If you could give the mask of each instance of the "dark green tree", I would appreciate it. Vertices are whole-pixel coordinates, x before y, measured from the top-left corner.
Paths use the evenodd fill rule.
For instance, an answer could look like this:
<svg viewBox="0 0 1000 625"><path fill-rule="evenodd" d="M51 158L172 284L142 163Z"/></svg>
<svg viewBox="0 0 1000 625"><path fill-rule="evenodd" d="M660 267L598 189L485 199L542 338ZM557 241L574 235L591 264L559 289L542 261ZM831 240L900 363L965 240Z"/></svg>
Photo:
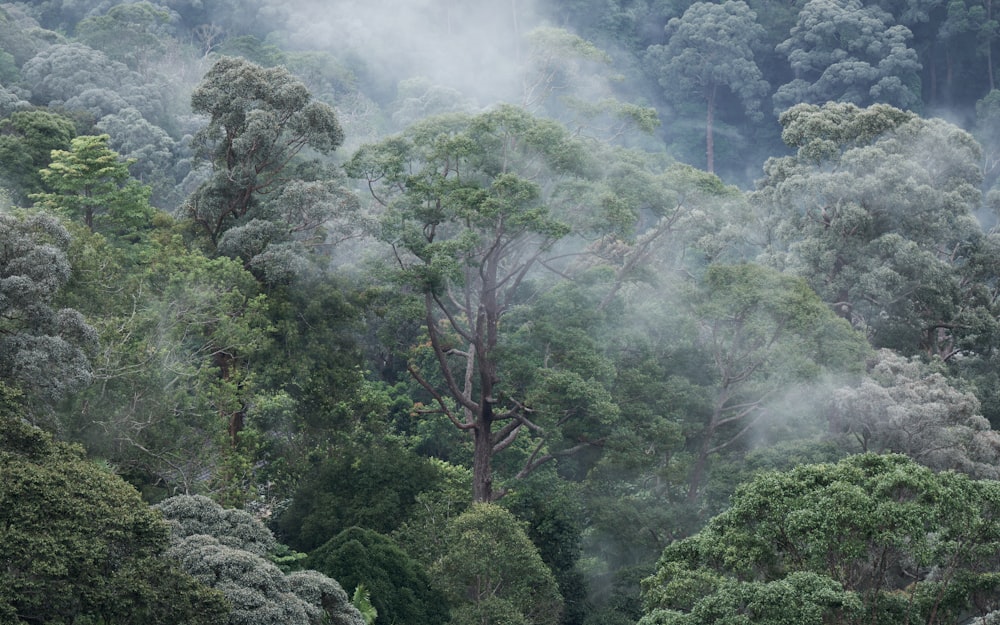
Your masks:
<svg viewBox="0 0 1000 625"><path fill-rule="evenodd" d="M452 520L447 527L448 538L443 556L435 567L434 574L440 577L457 606L452 612L451 625L471 625L475 623L533 623L537 625L557 625L562 611L563 601L551 571L544 563L519 522L512 514L496 504L479 502Z"/></svg>
<svg viewBox="0 0 1000 625"><path fill-rule="evenodd" d="M0 382L0 470L4 477L0 484L0 619L10 623L67 622L144 623L173 624L178 622L221 625L227 621L228 607L222 595L198 583L165 558L169 529L159 516L142 501L137 491L104 467L85 458L81 448L53 442L48 434L23 422L7 386Z"/></svg>
<svg viewBox="0 0 1000 625"><path fill-rule="evenodd" d="M754 50L765 31L756 21L756 14L741 0L728 0L721 4L698 2L690 6L682 17L672 19L666 26L668 44L650 46L645 59L669 99L681 100L694 93L706 103L706 151L707 171L713 173L715 168L714 121L722 90L727 90L739 98L745 111L754 119L763 119L759 109L761 99L767 92L769 87L754 59Z"/></svg>
<svg viewBox="0 0 1000 625"><path fill-rule="evenodd" d="M390 538L377 532L352 526L341 532L312 552L306 560L305 565L332 577L348 588L364 587L370 594L370 599L378 614L375 622L380 625L394 623L401 625L440 625L449 619L448 603L437 584L420 565Z"/></svg>
<svg viewBox="0 0 1000 625"><path fill-rule="evenodd" d="M76 309L58 307L58 294L70 278L71 267L66 254L70 243L70 234L55 218L42 215L23 217L0 211L0 380L23 390L30 400L36 417L40 417L72 393L85 387L92 380L92 369L89 356L96 345L97 334Z"/></svg>
<svg viewBox="0 0 1000 625"><path fill-rule="evenodd" d="M319 547L340 533L353 526L388 534L406 520L417 505L416 496L422 492L432 489L440 478L437 466L392 440L374 441L367 437L359 436L355 439L334 446L329 458L309 469L296 492L290 505L275 521L274 526L284 542L299 550L310 551Z"/></svg>
<svg viewBox="0 0 1000 625"><path fill-rule="evenodd" d="M50 163L52 150L64 150L69 148L71 139L77 134L73 121L55 113L42 110L13 111L6 119L0 120L0 182L13 192L15 201L22 203L26 201L28 194L43 191L43 186L39 171Z"/></svg>

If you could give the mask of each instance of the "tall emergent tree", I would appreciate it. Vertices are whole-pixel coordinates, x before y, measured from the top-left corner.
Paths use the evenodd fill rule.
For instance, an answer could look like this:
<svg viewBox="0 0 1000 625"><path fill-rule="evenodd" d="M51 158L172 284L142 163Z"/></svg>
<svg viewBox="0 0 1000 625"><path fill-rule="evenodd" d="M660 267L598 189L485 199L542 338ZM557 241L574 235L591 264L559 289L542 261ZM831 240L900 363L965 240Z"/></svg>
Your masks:
<svg viewBox="0 0 1000 625"><path fill-rule="evenodd" d="M714 173L714 142L713 125L717 105L723 89L727 89L737 96L751 117L760 117L760 101L769 88L754 60L753 48L764 34L764 29L756 23L756 14L741 0L728 0L721 4L698 2L687 9L681 18L674 18L665 26L669 40L667 44L651 46L647 52L647 62L652 65L661 85L670 99L683 99L690 93L697 93L706 103L706 148L707 170Z"/></svg>
<svg viewBox="0 0 1000 625"><path fill-rule="evenodd" d="M382 143L362 147L345 166L350 176L367 181L373 197L385 210L380 237L391 246L401 287L420 296L428 342L426 352L416 353L407 370L433 399L433 412L443 413L459 429L469 433L474 441L473 494L475 501L491 501L503 496L507 489L494 489L492 457L510 446L526 429L542 438L559 430L559 418L554 419L552 432L544 429L524 397L505 384L501 349L501 318L513 308L530 273L543 266L555 243L570 232L569 225L558 219L548 204L542 176L551 175L549 187L559 174L582 170L585 152L557 123L534 118L516 107L503 106L476 116L454 115L429 119ZM525 475L554 457L540 444L520 472ZM557 453L571 453L571 447Z"/></svg>
<svg viewBox="0 0 1000 625"><path fill-rule="evenodd" d="M255 219L254 209L264 196L282 187L289 177L287 167L306 146L322 153L329 153L343 142L344 136L334 110L329 105L313 100L306 86L283 67L264 68L240 58L223 57L216 62L193 93L191 102L194 112L209 115L209 124L195 136L195 145L201 156L212 164L211 177L197 189L187 203L190 216L216 246L227 230Z"/></svg>

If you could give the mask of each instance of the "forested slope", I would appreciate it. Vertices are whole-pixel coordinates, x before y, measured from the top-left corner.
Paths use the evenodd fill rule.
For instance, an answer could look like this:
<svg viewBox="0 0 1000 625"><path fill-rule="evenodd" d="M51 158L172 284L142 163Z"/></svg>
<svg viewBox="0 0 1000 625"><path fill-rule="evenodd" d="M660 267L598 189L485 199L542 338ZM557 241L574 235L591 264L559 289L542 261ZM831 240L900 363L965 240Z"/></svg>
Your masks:
<svg viewBox="0 0 1000 625"><path fill-rule="evenodd" d="M996 514L1000 445L998 173L1000 102L993 56L1000 30L989 0L764 1L298 2L48 0L0 4L0 620L15 623L234 623L443 624L952 623L1000 615Z"/></svg>

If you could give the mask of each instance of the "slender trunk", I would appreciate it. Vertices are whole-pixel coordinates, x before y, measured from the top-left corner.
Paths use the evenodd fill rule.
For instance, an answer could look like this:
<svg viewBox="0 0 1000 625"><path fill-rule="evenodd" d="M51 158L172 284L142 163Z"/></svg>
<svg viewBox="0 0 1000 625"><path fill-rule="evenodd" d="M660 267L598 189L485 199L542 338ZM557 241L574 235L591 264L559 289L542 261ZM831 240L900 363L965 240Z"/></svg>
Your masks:
<svg viewBox="0 0 1000 625"><path fill-rule="evenodd" d="M473 502L489 502L493 501L492 476L492 469L491 462L493 453L492 446L491 412L488 419L484 414L479 420L479 425L473 429L474 445L473 472Z"/></svg>
<svg viewBox="0 0 1000 625"><path fill-rule="evenodd" d="M995 89L994 73L992 59L992 36L987 38L986 45L986 56L988 71L988 83L990 91ZM987 17L987 21L992 22L992 4L991 0L986 0Z"/></svg>
<svg viewBox="0 0 1000 625"><path fill-rule="evenodd" d="M946 92L945 96L947 104L951 102L953 94L952 90L953 84L953 60L950 48L946 53L946 64L945 87Z"/></svg>
<svg viewBox="0 0 1000 625"><path fill-rule="evenodd" d="M719 422L722 416L722 407L725 402L718 402L713 412L712 417L705 431L703 441L701 445L690 476L687 497L688 502L694 502L699 495L701 486L703 482L707 467L707 461Z"/></svg>
<svg viewBox="0 0 1000 625"><path fill-rule="evenodd" d="M716 94L716 86L712 85L708 90L707 99L706 134L706 145L707 167L708 173L714 173L714 144L713 129L714 113Z"/></svg>

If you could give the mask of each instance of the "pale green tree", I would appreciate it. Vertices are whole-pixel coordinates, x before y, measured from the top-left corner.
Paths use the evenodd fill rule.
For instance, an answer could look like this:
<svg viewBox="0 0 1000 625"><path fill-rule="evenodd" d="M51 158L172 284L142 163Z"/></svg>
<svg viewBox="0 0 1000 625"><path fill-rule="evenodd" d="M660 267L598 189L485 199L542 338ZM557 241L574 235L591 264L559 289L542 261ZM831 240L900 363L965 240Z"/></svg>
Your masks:
<svg viewBox="0 0 1000 625"><path fill-rule="evenodd" d="M694 436L697 447L686 494L691 502L701 493L709 460L740 442L770 414L775 400L792 385L805 383L826 371L850 370L859 366L868 350L864 339L830 311L804 280L753 264L709 266L703 281L686 295L701 347L709 353L713 365L708 416Z"/></svg>
<svg viewBox="0 0 1000 625"><path fill-rule="evenodd" d="M942 367L924 363L917 357L906 358L883 348L869 363L868 373L858 384L835 389L830 397L828 413L831 433L842 433L851 450L881 453L902 453L935 470L956 470L980 479L997 479L1000 460L1000 437L981 414L980 402L972 392L960 390L949 381Z"/></svg>
<svg viewBox="0 0 1000 625"><path fill-rule="evenodd" d="M693 96L703 99L706 109L706 156L707 170L713 173L715 157L713 128L717 106L725 90L737 97L751 118L761 119L760 102L769 87L754 59L754 49L765 32L756 22L756 14L741 0L728 0L721 4L697 2L687 9L682 17L672 19L666 26L668 44L651 46L646 53L646 63L650 65L650 70L658 79L668 98L681 100Z"/></svg>
<svg viewBox="0 0 1000 625"><path fill-rule="evenodd" d="M86 135L72 138L69 150L52 150L50 165L39 172L50 191L31 195L37 207L46 209L69 218L82 220L90 231L99 230L116 235L129 234L149 224L153 211L149 204L150 188L131 178L128 169L129 163L108 147L109 135Z"/></svg>

